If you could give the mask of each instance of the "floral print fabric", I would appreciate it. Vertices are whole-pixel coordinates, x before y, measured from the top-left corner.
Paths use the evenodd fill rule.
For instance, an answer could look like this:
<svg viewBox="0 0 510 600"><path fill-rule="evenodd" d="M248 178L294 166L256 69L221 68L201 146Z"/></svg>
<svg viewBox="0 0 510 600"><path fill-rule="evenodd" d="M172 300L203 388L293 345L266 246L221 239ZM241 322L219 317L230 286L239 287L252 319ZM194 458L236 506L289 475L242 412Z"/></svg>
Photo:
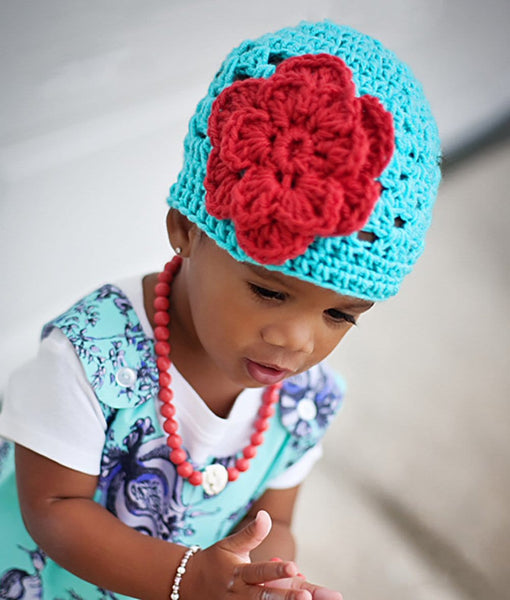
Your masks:
<svg viewBox="0 0 510 600"><path fill-rule="evenodd" d="M296 462L308 449L317 444L341 405L342 390L328 371L320 366L286 382L282 389L277 415L272 421L264 443L247 473L217 496L208 496L201 487L196 488L177 476L174 465L169 461L165 434L159 423L157 401L157 371L152 340L145 335L135 311L121 290L107 284L79 302L63 315L43 328L43 337L57 326L71 341L101 405L107 423L106 442L103 450L95 500L128 525L147 535L187 545L198 544L205 547L224 537L244 517L252 503L267 489L272 479ZM60 568L44 554L30 538L23 525L16 499L12 444L3 441L0 451L0 527L5 536L0 552L0 598L102 599L122 597L94 587ZM207 464L219 463L230 467L238 456L209 457ZM133 375L132 380L118 377L127 370Z"/></svg>

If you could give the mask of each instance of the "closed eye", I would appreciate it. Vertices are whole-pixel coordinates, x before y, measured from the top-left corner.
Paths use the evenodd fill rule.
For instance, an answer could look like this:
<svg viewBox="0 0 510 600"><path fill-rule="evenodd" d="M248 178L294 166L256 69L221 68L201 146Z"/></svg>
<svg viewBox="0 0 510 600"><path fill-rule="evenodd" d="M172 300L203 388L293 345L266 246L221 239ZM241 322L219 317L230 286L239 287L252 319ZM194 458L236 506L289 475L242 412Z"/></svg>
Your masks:
<svg viewBox="0 0 510 600"><path fill-rule="evenodd" d="M328 317L334 322L339 323L346 322L353 325L356 325L356 318L352 315L336 309L329 309L325 311L325 312Z"/></svg>
<svg viewBox="0 0 510 600"><path fill-rule="evenodd" d="M285 300L286 296L285 293L273 290L251 283L249 283L250 288L255 295L260 299L269 300L275 300L280 301Z"/></svg>

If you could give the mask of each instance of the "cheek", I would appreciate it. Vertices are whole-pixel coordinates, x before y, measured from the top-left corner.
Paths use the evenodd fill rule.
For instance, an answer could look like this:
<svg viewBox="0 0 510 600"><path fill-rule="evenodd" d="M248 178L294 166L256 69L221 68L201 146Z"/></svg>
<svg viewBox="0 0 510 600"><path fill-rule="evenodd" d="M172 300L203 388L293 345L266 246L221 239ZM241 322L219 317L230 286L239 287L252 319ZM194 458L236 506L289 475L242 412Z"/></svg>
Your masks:
<svg viewBox="0 0 510 600"><path fill-rule="evenodd" d="M196 333L202 344L209 352L216 352L220 350L227 352L229 348L241 346L250 339L250 320L247 316L246 307L234 298L232 298L222 290L214 289L207 290L203 289L199 300L191 306L192 316Z"/></svg>
<svg viewBox="0 0 510 600"><path fill-rule="evenodd" d="M319 358L318 362L319 362L328 356L337 347L348 332L351 329L352 325L348 325L344 328L337 330L329 330L320 335L315 346L316 354Z"/></svg>

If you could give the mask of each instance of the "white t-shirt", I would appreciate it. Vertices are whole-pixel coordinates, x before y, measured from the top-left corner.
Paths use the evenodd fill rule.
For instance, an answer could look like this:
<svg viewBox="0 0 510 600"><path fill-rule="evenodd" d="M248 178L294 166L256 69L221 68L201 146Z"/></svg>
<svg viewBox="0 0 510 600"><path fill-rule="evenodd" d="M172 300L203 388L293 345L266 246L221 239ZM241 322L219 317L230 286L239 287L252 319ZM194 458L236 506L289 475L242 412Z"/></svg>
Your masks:
<svg viewBox="0 0 510 600"><path fill-rule="evenodd" d="M37 356L14 372L9 380L0 416L0 435L70 468L92 475L98 475L105 440L106 424L100 405L71 343L60 330L55 329L40 344ZM188 451L193 461L199 464L205 462L208 456L223 456L232 455L247 445L261 401L261 389L248 388L239 395L228 417L222 418L213 413L172 364L171 371L175 406L184 448ZM271 481L270 487L278 489L292 487L302 482L322 453L321 446L317 445L286 471ZM141 278L131 278L116 284L129 299L139 318L145 334L152 338L153 332L144 309Z"/></svg>

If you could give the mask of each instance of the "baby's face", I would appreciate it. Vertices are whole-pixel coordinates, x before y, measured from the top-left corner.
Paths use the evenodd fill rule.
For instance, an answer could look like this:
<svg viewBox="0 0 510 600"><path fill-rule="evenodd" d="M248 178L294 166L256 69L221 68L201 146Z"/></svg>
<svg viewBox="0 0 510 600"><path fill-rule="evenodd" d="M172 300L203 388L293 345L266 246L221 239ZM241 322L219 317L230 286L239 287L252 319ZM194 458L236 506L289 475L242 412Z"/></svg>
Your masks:
<svg viewBox="0 0 510 600"><path fill-rule="evenodd" d="M206 236L202 236L192 246L190 254L180 275L184 279L189 307L187 328L191 335L188 339L196 340L195 356L206 356L225 377L243 387L254 387L270 385L297 373L305 371L325 358L337 345L363 312L369 309L373 303L338 294L333 291L257 266L238 262Z"/></svg>

